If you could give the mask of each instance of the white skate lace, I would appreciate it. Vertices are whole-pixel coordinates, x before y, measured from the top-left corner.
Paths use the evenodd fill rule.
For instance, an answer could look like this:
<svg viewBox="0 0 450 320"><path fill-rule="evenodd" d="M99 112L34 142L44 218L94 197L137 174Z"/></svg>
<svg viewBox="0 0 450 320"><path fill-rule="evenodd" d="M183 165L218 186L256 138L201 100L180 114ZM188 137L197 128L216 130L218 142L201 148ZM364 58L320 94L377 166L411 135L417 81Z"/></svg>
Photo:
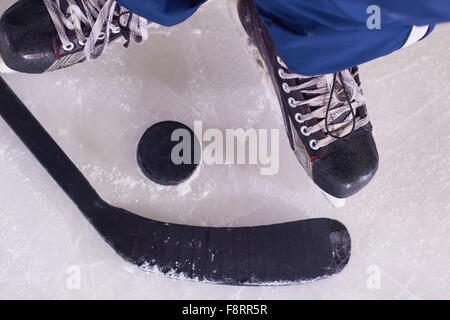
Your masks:
<svg viewBox="0 0 450 320"><path fill-rule="evenodd" d="M126 47L131 39L138 43L145 41L148 38L147 29L150 23L149 21L132 13L112 0L79 0L83 7L83 12L75 0L43 0L46 7L54 24L62 45L63 50L70 53L74 48L74 44L67 35L66 31L70 30L75 32L79 44L84 47L84 53L87 59L93 60L99 57L103 52L109 41L111 33L115 35L121 33L127 40ZM62 1L66 1L68 8L66 13L63 13L60 5ZM82 25L90 29L89 36L85 35ZM113 17L118 17L119 27L113 24ZM97 49L96 45L99 40L104 40Z"/></svg>
<svg viewBox="0 0 450 320"><path fill-rule="evenodd" d="M298 123L302 124L315 118L318 122L312 126L302 126L300 132L305 136L309 136L313 133L321 131L326 131L323 139L309 141L310 147L315 150L317 150L328 145L333 142L346 136L365 125L370 121L367 115L356 117L357 109L365 105L365 99L359 86L355 79L357 72L353 73L349 70L345 70L337 73L317 76L305 76L298 74L291 73L280 68L277 72L281 78L287 80L296 79L300 80L299 85L291 86L286 82L282 83L283 90L287 93L295 91L301 91L303 98L300 102L292 97L287 100L292 109L301 106L309 106L312 111L305 114L295 113L295 119ZM282 60L278 56L278 62L284 69L288 69ZM305 93L313 98L304 98Z"/></svg>

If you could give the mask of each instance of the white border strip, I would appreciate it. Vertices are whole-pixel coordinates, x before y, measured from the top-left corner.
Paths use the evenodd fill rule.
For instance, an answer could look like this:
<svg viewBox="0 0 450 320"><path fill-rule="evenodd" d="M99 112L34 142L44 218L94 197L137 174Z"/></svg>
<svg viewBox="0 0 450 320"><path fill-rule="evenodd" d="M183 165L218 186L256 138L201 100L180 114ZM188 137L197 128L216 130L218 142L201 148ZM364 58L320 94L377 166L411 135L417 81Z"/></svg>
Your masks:
<svg viewBox="0 0 450 320"><path fill-rule="evenodd" d="M422 26L413 26L412 28L409 36L403 47L403 48L409 46L414 43L420 40L425 36L429 29L429 25L426 25Z"/></svg>

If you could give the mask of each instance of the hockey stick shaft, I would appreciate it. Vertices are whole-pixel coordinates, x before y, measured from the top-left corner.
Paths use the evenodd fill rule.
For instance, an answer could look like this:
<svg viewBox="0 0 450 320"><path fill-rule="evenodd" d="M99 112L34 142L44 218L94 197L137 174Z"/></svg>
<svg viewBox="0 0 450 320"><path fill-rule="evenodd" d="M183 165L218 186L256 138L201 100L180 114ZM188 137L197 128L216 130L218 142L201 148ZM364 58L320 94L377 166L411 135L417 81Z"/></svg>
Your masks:
<svg viewBox="0 0 450 320"><path fill-rule="evenodd" d="M58 184L80 209L84 213L88 212L91 208L93 204L102 204L103 202L90 184L64 152L47 132L1 77L0 80L0 114L6 122L41 164Z"/></svg>

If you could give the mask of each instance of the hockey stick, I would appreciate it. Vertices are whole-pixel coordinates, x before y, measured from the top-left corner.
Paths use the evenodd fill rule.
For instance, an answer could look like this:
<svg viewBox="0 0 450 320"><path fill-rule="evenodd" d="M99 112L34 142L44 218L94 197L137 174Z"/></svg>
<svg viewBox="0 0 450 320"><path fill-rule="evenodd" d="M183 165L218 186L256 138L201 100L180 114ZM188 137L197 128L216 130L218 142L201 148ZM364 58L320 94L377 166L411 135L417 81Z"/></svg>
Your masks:
<svg viewBox="0 0 450 320"><path fill-rule="evenodd" d="M104 202L78 169L3 80L0 77L0 114L36 158L71 199L108 244L124 259L147 270L158 271L173 277L195 279L214 283L236 285L260 285L291 284L329 276L339 272L344 268L350 258L350 237L345 227L337 221L328 219L314 219L267 226L234 228L197 227L159 222L139 216L122 209L114 207Z"/></svg>

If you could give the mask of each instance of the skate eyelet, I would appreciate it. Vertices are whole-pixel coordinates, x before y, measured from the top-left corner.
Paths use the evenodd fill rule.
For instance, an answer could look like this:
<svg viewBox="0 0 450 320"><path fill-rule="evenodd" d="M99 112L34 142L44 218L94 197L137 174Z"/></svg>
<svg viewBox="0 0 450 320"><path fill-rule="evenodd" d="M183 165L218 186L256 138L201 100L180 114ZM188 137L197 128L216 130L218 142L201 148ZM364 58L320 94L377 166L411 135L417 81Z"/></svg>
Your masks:
<svg viewBox="0 0 450 320"><path fill-rule="evenodd" d="M287 93L289 94L291 92L290 88L288 84L284 82L282 85L283 90Z"/></svg>
<svg viewBox="0 0 450 320"><path fill-rule="evenodd" d="M295 108L297 107L296 102L296 100L294 98L290 97L288 99L288 105L289 103L290 107Z"/></svg>
<svg viewBox="0 0 450 320"><path fill-rule="evenodd" d="M318 146L317 140L310 140L309 143L310 148L314 150L319 150L320 148Z"/></svg>
<svg viewBox="0 0 450 320"><path fill-rule="evenodd" d="M75 46L72 42L69 43L62 46L64 47L62 47L64 51L69 52L73 50Z"/></svg>
<svg viewBox="0 0 450 320"><path fill-rule="evenodd" d="M105 33L103 32L101 32L98 37L99 40L104 40L105 38Z"/></svg>
<svg viewBox="0 0 450 320"><path fill-rule="evenodd" d="M302 134L302 135L307 136L308 136L312 133L309 132L309 128L306 126L302 126L300 130Z"/></svg>
<svg viewBox="0 0 450 320"><path fill-rule="evenodd" d="M280 67L278 70L278 74L281 79L285 79L284 70L283 71Z"/></svg>
<svg viewBox="0 0 450 320"><path fill-rule="evenodd" d="M85 46L87 42L87 40L79 40L78 43L80 46Z"/></svg>
<svg viewBox="0 0 450 320"><path fill-rule="evenodd" d="M277 61L282 67L284 64L284 63L278 55L277 57Z"/></svg>
<svg viewBox="0 0 450 320"><path fill-rule="evenodd" d="M305 121L304 117L301 115L303 114L297 113L295 115L295 120L299 123L304 123Z"/></svg>

